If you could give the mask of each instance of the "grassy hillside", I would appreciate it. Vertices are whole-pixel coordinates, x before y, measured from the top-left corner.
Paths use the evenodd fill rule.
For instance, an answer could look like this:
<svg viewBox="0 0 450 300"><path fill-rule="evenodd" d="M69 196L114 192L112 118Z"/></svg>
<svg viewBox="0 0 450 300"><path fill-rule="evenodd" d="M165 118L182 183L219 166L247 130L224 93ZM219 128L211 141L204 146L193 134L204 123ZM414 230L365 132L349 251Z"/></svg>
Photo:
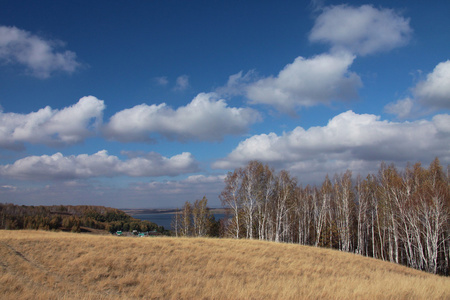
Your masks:
<svg viewBox="0 0 450 300"><path fill-rule="evenodd" d="M0 233L0 299L127 299L139 298L152 299L268 299L343 298L441 299L450 299L450 279L407 268L402 266L338 251L289 244L244 240L158 237L154 238L134 238L42 231L2 231Z"/></svg>

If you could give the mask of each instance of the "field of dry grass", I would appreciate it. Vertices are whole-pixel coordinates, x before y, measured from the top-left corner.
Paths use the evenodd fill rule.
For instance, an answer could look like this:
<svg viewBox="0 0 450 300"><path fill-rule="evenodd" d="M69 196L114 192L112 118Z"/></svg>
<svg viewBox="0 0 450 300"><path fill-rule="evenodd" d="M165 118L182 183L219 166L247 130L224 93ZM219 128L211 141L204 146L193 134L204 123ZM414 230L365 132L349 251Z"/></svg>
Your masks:
<svg viewBox="0 0 450 300"><path fill-rule="evenodd" d="M35 231L0 231L0 299L7 299L240 299L315 299L319 298L338 299L356 298L361 299L450 299L450 278L441 277L386 262L331 250L296 245L244 240L191 238L135 238Z"/></svg>

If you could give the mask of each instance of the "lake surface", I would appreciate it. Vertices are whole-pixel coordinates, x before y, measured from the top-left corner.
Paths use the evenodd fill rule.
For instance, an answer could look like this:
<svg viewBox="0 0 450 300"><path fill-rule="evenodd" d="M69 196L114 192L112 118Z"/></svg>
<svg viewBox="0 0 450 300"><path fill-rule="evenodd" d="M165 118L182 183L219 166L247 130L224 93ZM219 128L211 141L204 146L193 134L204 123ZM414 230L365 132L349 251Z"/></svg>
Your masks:
<svg viewBox="0 0 450 300"><path fill-rule="evenodd" d="M172 220L175 215L176 214L164 213L157 213L153 214L140 214L132 215L133 218L143 220L149 221L155 223L160 226L162 226L167 230L171 230L171 224ZM225 214L214 214L215 219L218 220L222 218L224 218Z"/></svg>

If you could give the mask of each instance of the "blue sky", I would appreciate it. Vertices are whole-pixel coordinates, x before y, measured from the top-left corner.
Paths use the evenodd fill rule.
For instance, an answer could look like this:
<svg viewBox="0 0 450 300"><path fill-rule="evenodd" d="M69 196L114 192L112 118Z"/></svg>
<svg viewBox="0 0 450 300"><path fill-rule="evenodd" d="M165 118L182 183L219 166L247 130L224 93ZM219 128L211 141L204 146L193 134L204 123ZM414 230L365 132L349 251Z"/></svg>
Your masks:
<svg viewBox="0 0 450 300"><path fill-rule="evenodd" d="M320 184L326 176L352 170L354 175L376 172L382 160L403 168L407 162L428 164L437 156L445 167L450 163L450 26L448 1L348 1L137 1L0 1L0 202L30 205L89 204L125 208L176 207L207 195L210 206L220 206L218 196L224 187L223 180L227 173L255 159L268 164L277 170L286 169L302 184Z"/></svg>

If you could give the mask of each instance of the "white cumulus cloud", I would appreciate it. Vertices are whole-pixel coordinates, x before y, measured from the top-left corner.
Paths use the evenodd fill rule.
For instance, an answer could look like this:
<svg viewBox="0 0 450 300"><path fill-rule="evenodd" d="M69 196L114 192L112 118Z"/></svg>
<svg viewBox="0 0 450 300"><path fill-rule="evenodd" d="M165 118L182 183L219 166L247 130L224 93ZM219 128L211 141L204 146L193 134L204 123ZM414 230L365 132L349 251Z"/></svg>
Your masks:
<svg viewBox="0 0 450 300"><path fill-rule="evenodd" d="M286 65L277 75L255 80L254 70L243 75L242 71L231 76L226 86L217 89L217 92L226 96L231 95L245 95L252 104L264 104L271 105L283 112L292 113L295 108L313 106L321 104L328 104L334 101L346 101L358 98L358 89L362 87L361 78L349 69L357 55L365 55L381 51L387 51L406 44L410 38L412 30L409 25L409 21L391 9L378 9L368 5L357 7L342 5L325 7L313 5L315 7L320 7L321 13L317 18L309 36L310 41L328 43L331 47L330 51L310 58L298 57L291 63ZM394 110L401 109L397 106Z"/></svg>
<svg viewBox="0 0 450 300"><path fill-rule="evenodd" d="M349 100L357 97L357 89L362 86L360 77L356 74L348 70L355 57L347 52L338 52L331 54L323 54L307 59L298 56L293 63L286 65L284 69L279 72L278 76L274 77L273 76L258 80L247 87L247 96L252 103L270 104L283 111L289 111L298 106L311 106L319 104L326 104L336 100Z"/></svg>
<svg viewBox="0 0 450 300"><path fill-rule="evenodd" d="M401 118L409 117L415 114L420 114L428 113L432 111L450 109L450 60L438 63L432 72L428 73L425 79L420 81L411 89L412 93L412 97L408 97L386 105L384 110L389 113L394 114Z"/></svg>
<svg viewBox="0 0 450 300"><path fill-rule="evenodd" d="M432 72L428 74L426 79L418 83L414 89L414 95L423 105L428 106L434 108L441 108L450 109L450 60L439 63Z"/></svg>
<svg viewBox="0 0 450 300"><path fill-rule="evenodd" d="M57 48L63 46L63 42L47 40L22 29L16 27L0 26L0 62L23 65L30 74L39 78L47 78L55 72L59 71L72 73L82 65L76 59L76 54L71 51L58 52Z"/></svg>
<svg viewBox="0 0 450 300"><path fill-rule="evenodd" d="M361 55L365 55L377 52L386 51L407 44L413 31L409 24L409 19L404 18L392 9L375 8L370 5L363 5L359 7L354 7L346 5L324 7L323 12L317 17L309 37L310 41L330 44L333 50L344 50Z"/></svg>
<svg viewBox="0 0 450 300"><path fill-rule="evenodd" d="M105 125L104 132L105 136L111 139L126 142L150 142L157 135L180 141L198 140L203 141L214 141L221 140L224 135L232 135L241 134L247 131L249 125L261 119L259 113L252 109L248 108L242 108L228 107L227 103L222 99L217 99L216 95L212 93L200 93L190 103L175 110L169 107L164 103L157 105L151 105L143 104L118 112L110 118L109 123Z"/></svg>
<svg viewBox="0 0 450 300"><path fill-rule="evenodd" d="M230 169L245 165L250 160L257 160L290 170L296 174L306 176L310 173L319 172L322 178L328 172L341 172L348 168L354 171L367 171L370 166L374 168L382 161L387 161L400 163L421 161L426 162L439 157L444 164L450 162L450 115L444 114L435 116L431 121L423 120L399 123L380 120L379 116L368 114L357 114L351 111L347 111L334 117L324 127L312 127L306 130L300 126L280 136L274 133L255 135L243 141L225 158L214 163L213 167L217 168Z"/></svg>
<svg viewBox="0 0 450 300"><path fill-rule="evenodd" d="M145 156L139 157L134 157L124 160L119 159L119 157L113 155L109 155L106 150L103 150L91 155L86 154L63 156L60 152L52 155L31 156L20 159L11 164L0 166L0 175L4 177L28 180L65 180L80 179L98 177L112 177L119 176L144 177L174 176L198 171L198 164L191 153L185 152L168 158L156 153L149 153Z"/></svg>
<svg viewBox="0 0 450 300"><path fill-rule="evenodd" d="M104 102L92 96L82 97L75 105L58 110L48 106L37 111L26 114L8 113L0 112L0 147L7 148L15 148L23 146L24 142L36 144L45 144L50 146L67 145L81 142L86 138L92 135L94 130L101 124L102 120L103 111L105 107Z"/></svg>

